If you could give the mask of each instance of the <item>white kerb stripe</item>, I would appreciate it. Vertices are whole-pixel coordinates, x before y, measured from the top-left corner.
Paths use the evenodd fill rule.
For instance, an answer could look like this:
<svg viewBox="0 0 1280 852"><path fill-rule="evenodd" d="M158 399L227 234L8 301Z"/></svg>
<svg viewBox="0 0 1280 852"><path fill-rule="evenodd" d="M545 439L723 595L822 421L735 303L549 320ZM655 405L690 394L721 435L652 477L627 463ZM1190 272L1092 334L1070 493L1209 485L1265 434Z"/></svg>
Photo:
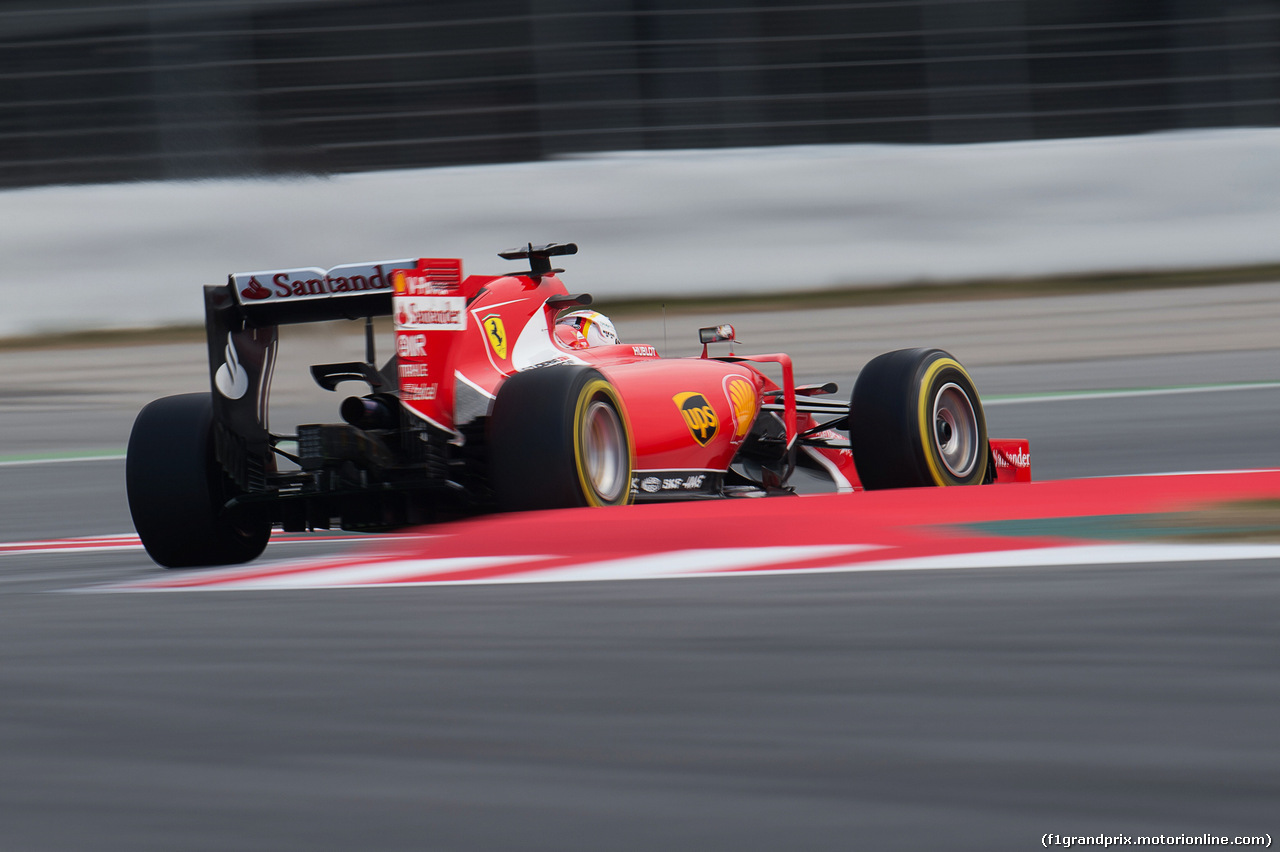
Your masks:
<svg viewBox="0 0 1280 852"><path fill-rule="evenodd" d="M952 554L863 562L817 569L812 572L853 572L1034 567L1182 562L1247 560L1254 559L1280 559L1280 544L1195 544L1163 543L1159 544L1121 543L1037 548L1017 550Z"/></svg>
<svg viewBox="0 0 1280 852"><path fill-rule="evenodd" d="M765 566L787 564L881 549L881 545L856 544L692 549L655 553L501 577L466 582L477 583L520 583L624 580L695 575L745 569L755 570Z"/></svg>
<svg viewBox="0 0 1280 852"><path fill-rule="evenodd" d="M551 557L536 555L520 556L459 557L428 560L400 560L304 570L276 575L259 576L231 574L224 581L185 587L177 584L170 586L160 583L147 586L141 584L146 590L169 591L271 590L357 586L391 584L429 572L444 574L459 571L482 569L500 565L516 566L527 562L544 560Z"/></svg>

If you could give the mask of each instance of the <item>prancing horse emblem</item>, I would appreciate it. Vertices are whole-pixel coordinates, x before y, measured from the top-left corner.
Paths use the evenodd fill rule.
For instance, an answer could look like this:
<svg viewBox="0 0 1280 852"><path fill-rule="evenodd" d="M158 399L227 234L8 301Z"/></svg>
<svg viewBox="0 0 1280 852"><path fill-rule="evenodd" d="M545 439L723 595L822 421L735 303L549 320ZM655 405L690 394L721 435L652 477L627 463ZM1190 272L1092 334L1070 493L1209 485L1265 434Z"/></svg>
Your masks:
<svg viewBox="0 0 1280 852"><path fill-rule="evenodd" d="M487 338L494 352L498 358L503 360L507 359L508 353L507 338L502 318L497 315L491 315L483 319L483 326L486 332Z"/></svg>

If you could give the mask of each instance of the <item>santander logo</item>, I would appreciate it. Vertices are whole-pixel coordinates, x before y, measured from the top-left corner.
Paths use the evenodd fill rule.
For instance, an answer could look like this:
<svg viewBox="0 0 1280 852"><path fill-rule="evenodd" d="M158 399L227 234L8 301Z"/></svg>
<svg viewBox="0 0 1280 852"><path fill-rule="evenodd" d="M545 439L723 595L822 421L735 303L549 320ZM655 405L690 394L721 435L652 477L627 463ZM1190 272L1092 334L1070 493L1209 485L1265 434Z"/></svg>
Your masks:
<svg viewBox="0 0 1280 852"><path fill-rule="evenodd" d="M271 296L272 292L261 284L255 276L249 279L248 286L240 291L241 296L247 299L254 300L260 300Z"/></svg>

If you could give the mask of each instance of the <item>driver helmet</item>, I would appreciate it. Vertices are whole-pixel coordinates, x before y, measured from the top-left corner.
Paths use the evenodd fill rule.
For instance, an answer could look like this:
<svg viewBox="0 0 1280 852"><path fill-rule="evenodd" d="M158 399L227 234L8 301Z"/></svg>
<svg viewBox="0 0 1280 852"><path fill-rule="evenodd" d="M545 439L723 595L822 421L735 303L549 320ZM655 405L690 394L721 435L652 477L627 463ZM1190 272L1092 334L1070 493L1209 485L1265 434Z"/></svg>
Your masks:
<svg viewBox="0 0 1280 852"><path fill-rule="evenodd" d="M596 311L573 311L557 319L556 325L569 328L577 332L589 347L609 345L614 345L620 342L614 326L608 317Z"/></svg>

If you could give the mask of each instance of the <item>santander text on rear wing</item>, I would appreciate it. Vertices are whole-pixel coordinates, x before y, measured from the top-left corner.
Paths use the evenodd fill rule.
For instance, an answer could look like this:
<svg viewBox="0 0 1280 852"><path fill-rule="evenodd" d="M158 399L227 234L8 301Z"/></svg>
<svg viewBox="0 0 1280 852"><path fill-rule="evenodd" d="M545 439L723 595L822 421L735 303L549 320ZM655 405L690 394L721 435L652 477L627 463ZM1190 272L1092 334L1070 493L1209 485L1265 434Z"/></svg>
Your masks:
<svg viewBox="0 0 1280 852"><path fill-rule="evenodd" d="M392 311L392 276L395 271L417 269L417 258L344 264L328 270L317 268L301 268L234 273L228 277L228 286L248 326L259 326L390 315Z"/></svg>
<svg viewBox="0 0 1280 852"><path fill-rule="evenodd" d="M1029 441L1025 439L989 439L994 465L994 482L1031 482L1031 461Z"/></svg>

